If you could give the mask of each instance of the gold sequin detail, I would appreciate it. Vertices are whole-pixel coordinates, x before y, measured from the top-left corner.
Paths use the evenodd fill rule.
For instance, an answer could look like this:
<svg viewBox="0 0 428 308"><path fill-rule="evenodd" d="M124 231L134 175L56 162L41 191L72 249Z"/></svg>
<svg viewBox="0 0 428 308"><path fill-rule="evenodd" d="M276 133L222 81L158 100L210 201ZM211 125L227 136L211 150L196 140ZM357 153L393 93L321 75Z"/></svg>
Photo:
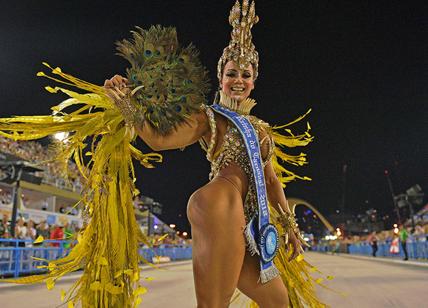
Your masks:
<svg viewBox="0 0 428 308"><path fill-rule="evenodd" d="M248 222L258 211L258 204L254 178L252 172L251 166L244 141L239 131L232 122L228 121L228 126L221 147L216 157L212 157L212 151L215 146L215 140L213 131L216 131L216 125L214 115L210 115L209 108L206 111L208 116L212 133L210 145L208 147L207 158L211 163L211 171L208 178L211 180L224 168L233 163L239 166L245 173L248 179L248 191L244 201L244 211L246 222ZM250 121L259 136L261 131L264 131L268 124L253 116L248 115L244 116ZM270 159L273 152L273 142L270 136L268 136L269 144L269 152L267 156L263 161L263 166L265 166ZM206 146L204 149L207 150Z"/></svg>

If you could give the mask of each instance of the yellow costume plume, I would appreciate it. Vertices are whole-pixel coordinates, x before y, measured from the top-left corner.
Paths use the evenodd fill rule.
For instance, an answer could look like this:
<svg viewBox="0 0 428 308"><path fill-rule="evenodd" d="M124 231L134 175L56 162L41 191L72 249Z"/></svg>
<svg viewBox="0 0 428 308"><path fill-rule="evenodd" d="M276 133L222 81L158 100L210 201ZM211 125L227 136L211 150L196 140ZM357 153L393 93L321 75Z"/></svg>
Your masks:
<svg viewBox="0 0 428 308"><path fill-rule="evenodd" d="M81 202L86 216L84 227L77 236L77 244L66 257L49 262L47 268L49 273L6 281L20 283L32 283L45 281L49 289L53 287L57 279L73 271L83 268L83 274L68 292L61 297L68 302L70 308L80 300L83 307L133 307L142 300L138 297L147 290L139 284L139 262L141 258L138 253L138 246L146 241L136 221L132 199L138 192L134 185L135 179L132 158L137 159L143 166L151 168L153 162L162 162L162 156L156 153L144 154L130 144L136 138L133 130L124 125L123 117L104 92L104 88L86 82L64 73L58 68L53 69L48 64L44 63L56 77L49 76L42 72L37 74L60 83L76 87L89 93L81 94L59 87L45 87L50 93L62 92L69 96L67 100L52 108L54 115L38 116L21 116L0 119L0 135L16 140L29 140L41 138L60 132L69 132L64 144L57 147L57 160L65 162L74 160L84 180ZM90 160L85 162L84 156L85 151ZM64 109L76 109L68 113Z"/></svg>

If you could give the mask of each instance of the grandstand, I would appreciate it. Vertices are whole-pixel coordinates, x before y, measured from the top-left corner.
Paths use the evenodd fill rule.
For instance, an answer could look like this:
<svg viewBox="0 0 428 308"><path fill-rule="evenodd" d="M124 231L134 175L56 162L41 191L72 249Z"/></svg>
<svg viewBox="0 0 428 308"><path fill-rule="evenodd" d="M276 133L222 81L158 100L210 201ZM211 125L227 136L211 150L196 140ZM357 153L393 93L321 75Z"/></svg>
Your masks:
<svg viewBox="0 0 428 308"><path fill-rule="evenodd" d="M6 162L11 163L24 161L37 167L37 171L33 173L23 172L20 182L20 186L17 193L18 199L18 215L37 224L45 220L50 225L64 224L68 223L81 227L82 223L81 214L78 206L75 206L80 197L81 183L76 167L70 162L70 179L66 180L61 175L59 166L53 160L52 155L47 148L42 146L40 143L31 141L27 142L15 141L0 137L0 162ZM12 215L12 208L13 204L12 195L16 184L9 173L11 172L8 168L3 166L0 170L0 215L2 218L5 214L10 218Z"/></svg>
<svg viewBox="0 0 428 308"><path fill-rule="evenodd" d="M62 174L60 164L54 161L53 153L37 142L19 142L4 138L0 136L0 276L17 276L40 272L39 266L47 263L33 258L34 257L50 260L58 258L68 253L75 240L74 236L83 225L82 213L84 204L79 204L81 188L81 179L74 163L69 162L67 175ZM158 256L162 256L168 260L187 259L191 258L191 247L187 245L186 239L176 236L179 232L163 222L150 212L161 213L161 204L148 197L135 198L134 205L137 221L143 233L148 235L150 246L146 245L140 247L140 252L146 259L158 262ZM17 216L16 225L12 222L14 203L17 209ZM14 195L18 196L16 200L12 200ZM12 238L12 228L15 234Z"/></svg>
<svg viewBox="0 0 428 308"><path fill-rule="evenodd" d="M81 227L83 222L81 204L77 204L80 198L81 180L75 163L69 162L69 171L67 175L62 174L59 164L54 161L53 152L36 141L15 141L0 136L0 161L25 161L41 169L33 173L24 173L21 180L18 195L18 216L22 217L27 221L32 220L36 225L45 220L50 226L67 224ZM148 210L147 203L161 205L150 198L142 196L134 201L136 218L143 232L150 235L161 235L166 233L175 234L175 231ZM13 190L16 184L12 179L8 181L7 170L0 168L0 219L5 215L10 218L12 214L13 201L12 200Z"/></svg>

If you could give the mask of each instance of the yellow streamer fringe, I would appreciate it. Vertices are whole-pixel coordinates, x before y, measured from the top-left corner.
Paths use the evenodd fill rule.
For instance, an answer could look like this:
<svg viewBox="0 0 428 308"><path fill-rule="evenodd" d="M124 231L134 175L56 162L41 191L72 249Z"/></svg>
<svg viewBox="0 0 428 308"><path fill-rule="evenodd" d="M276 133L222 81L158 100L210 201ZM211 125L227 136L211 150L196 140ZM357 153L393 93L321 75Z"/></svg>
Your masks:
<svg viewBox="0 0 428 308"><path fill-rule="evenodd" d="M311 111L310 108L306 113L295 120L287 124L279 126L274 126L270 128L270 132L275 144L274 154L271 160L272 164L277 176L283 187L288 183L297 179L310 181L312 179L306 176L301 176L287 169L282 165L289 164L296 166L302 166L307 164L306 153L301 153L297 155L291 155L284 152L285 148L303 147L312 142L314 137L310 134L311 126L307 123L305 132L298 135L293 134L291 130L288 127L304 119Z"/></svg>
<svg viewBox="0 0 428 308"><path fill-rule="evenodd" d="M83 268L83 274L68 292L61 292L61 299L67 302L69 308L80 302L82 307L134 307L141 302L141 297L147 290L138 284L139 276L139 262L141 258L138 253L139 244L149 243L142 233L135 219L132 197L139 192L134 185L135 179L132 157L148 168L153 168L155 163L162 161L162 155L155 153L144 154L131 144L135 138L135 133L124 125L123 117L104 92L103 87L97 86L64 73L60 68L52 68L48 63L44 63L57 78L41 72L36 74L65 85L72 86L90 93L82 94L59 87L45 87L51 93L62 92L70 98L51 108L54 114L43 116L22 116L0 119L0 135L16 140L29 140L41 138L60 132L68 132L69 136L64 144L56 144L57 160L64 162L64 174L66 174L67 162L72 158L85 181L81 201L85 207L88 218L83 228L77 236L78 242L66 257L48 262L48 274L11 279L5 281L27 284L45 281L48 289L52 289L57 279L71 272ZM84 160L86 150L91 161ZM65 113L66 108L74 108L73 112ZM43 238L38 238L35 243L43 242Z"/></svg>

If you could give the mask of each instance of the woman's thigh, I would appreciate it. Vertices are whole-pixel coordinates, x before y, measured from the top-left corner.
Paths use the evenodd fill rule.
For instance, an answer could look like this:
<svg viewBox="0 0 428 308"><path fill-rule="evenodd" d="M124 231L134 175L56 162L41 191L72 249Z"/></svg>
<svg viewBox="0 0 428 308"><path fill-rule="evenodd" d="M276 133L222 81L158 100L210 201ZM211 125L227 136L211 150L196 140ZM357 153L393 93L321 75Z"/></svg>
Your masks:
<svg viewBox="0 0 428 308"><path fill-rule="evenodd" d="M192 227L193 265L194 272L195 288L199 307L227 307L237 285L245 253L245 240L243 234L243 229L245 225L245 221L241 196L237 190L226 180L217 179L204 186L191 196L188 206L188 217Z"/></svg>
<svg viewBox="0 0 428 308"><path fill-rule="evenodd" d="M273 279L266 283L262 284L259 282L260 266L258 256L252 256L247 252L246 252L243 265L239 279L238 286L239 290L257 303L260 308L272 308L270 307L281 308L288 307L288 292L280 276Z"/></svg>

